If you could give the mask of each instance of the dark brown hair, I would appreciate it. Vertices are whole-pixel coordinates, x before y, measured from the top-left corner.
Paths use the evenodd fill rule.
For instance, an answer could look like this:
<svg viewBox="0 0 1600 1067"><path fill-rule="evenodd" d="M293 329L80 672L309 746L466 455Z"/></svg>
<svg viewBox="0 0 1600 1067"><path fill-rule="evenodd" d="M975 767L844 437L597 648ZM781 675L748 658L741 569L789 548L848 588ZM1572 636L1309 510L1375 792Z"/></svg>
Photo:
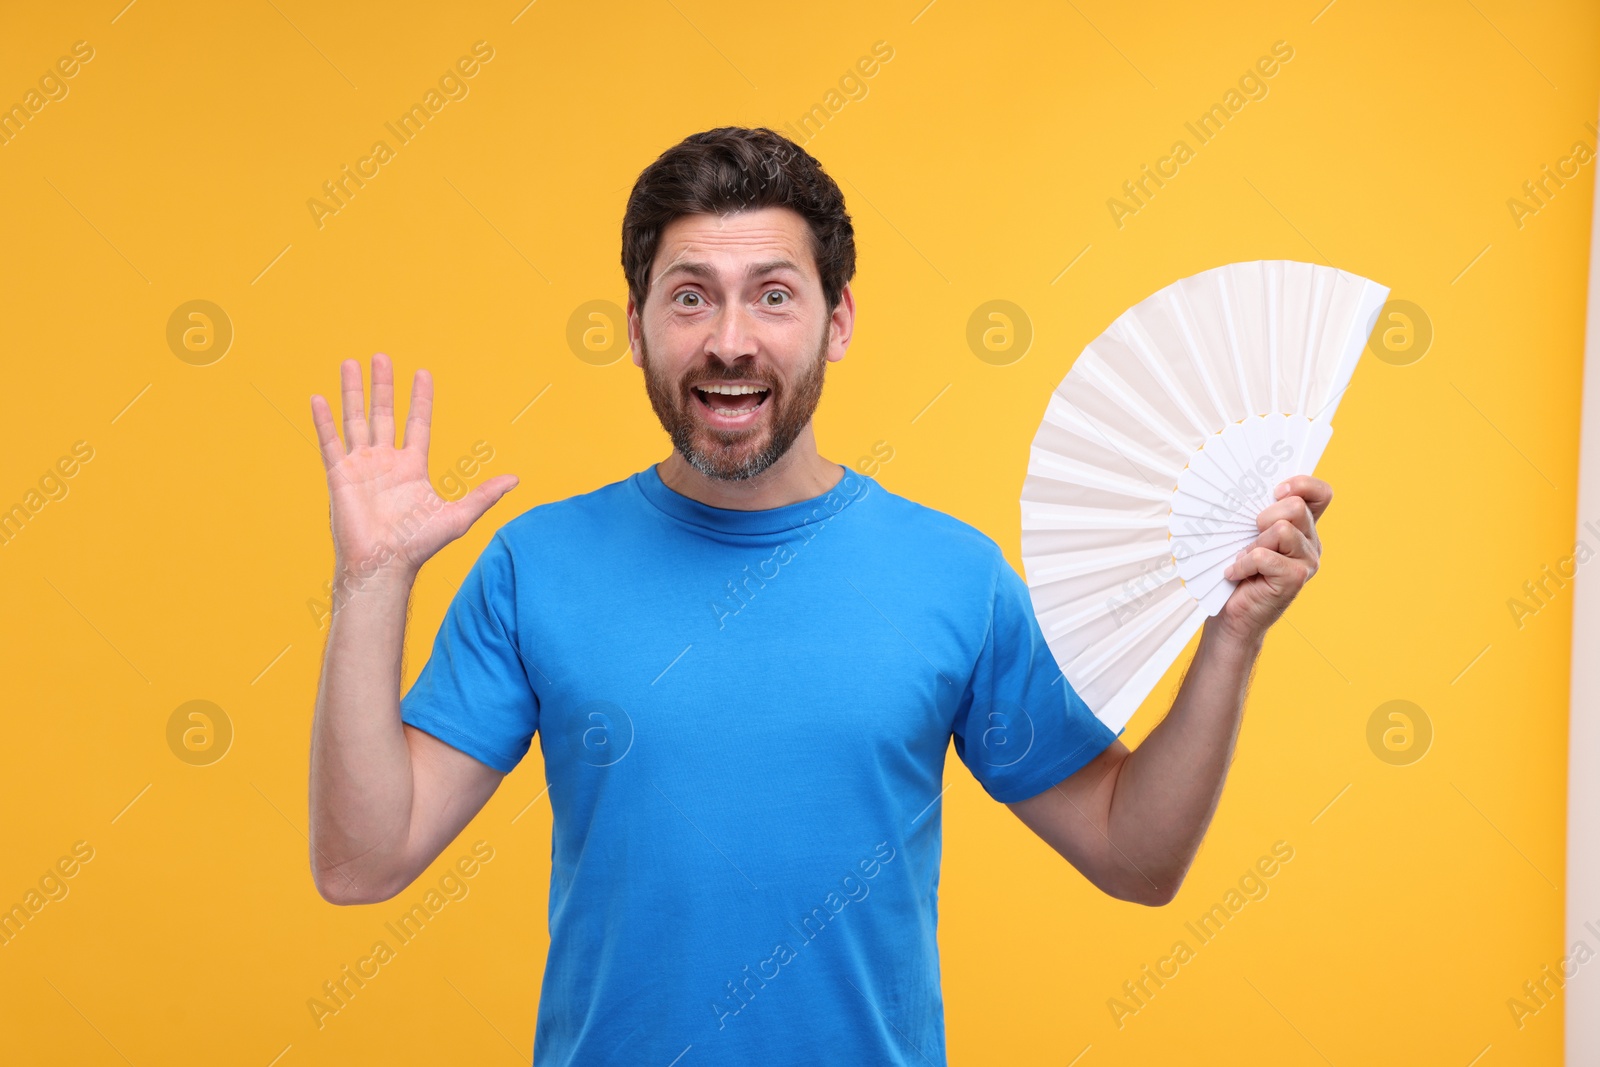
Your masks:
<svg viewBox="0 0 1600 1067"><path fill-rule="evenodd" d="M839 187L805 149L770 129L727 126L693 134L665 151L639 175L627 202L622 229L622 264L632 299L641 307L650 289L650 273L663 229L677 217L699 213L724 214L773 206L788 207L806 219L811 235L811 246L829 312L833 311L856 268L853 228Z"/></svg>

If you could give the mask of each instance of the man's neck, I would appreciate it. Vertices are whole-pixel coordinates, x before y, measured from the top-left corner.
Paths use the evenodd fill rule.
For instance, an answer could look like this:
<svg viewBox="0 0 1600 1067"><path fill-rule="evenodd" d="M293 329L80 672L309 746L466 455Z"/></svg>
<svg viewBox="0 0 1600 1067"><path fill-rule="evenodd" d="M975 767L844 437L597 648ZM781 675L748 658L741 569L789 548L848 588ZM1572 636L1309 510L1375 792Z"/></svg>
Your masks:
<svg viewBox="0 0 1600 1067"><path fill-rule="evenodd" d="M710 478L691 466L677 450L656 466L657 473L668 489L712 507L743 511L766 510L811 499L826 493L840 481L844 473L840 465L823 459L813 447L803 452L797 440L794 446L769 468L753 478L737 481Z"/></svg>

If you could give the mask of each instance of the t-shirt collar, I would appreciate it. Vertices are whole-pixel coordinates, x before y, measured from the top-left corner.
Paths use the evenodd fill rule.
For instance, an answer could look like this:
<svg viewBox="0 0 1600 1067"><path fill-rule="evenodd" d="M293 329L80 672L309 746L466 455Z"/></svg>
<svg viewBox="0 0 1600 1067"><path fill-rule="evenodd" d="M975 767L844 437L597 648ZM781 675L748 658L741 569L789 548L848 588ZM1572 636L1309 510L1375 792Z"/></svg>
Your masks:
<svg viewBox="0 0 1600 1067"><path fill-rule="evenodd" d="M790 531L835 515L864 494L871 479L841 464L842 477L832 488L812 498L769 509L742 510L714 507L688 497L665 485L653 463L633 476L631 480L649 503L673 519L720 534L749 535L768 535Z"/></svg>

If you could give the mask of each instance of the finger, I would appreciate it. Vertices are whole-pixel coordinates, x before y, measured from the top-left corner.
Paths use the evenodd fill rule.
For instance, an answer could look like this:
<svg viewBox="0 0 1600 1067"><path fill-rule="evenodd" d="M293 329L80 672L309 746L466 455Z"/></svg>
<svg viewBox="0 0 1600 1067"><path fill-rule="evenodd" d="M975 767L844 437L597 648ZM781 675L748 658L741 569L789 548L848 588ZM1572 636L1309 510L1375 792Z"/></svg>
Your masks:
<svg viewBox="0 0 1600 1067"><path fill-rule="evenodd" d="M365 416L365 398L359 364L354 360L345 360L341 365L341 386L343 417L347 452L351 452L360 447L371 443L369 428Z"/></svg>
<svg viewBox="0 0 1600 1067"><path fill-rule="evenodd" d="M519 479L514 475L498 475L480 484L452 506L457 514L457 528L463 533L472 525L507 492L518 484Z"/></svg>
<svg viewBox="0 0 1600 1067"><path fill-rule="evenodd" d="M1262 546L1257 546L1249 549L1226 570L1225 575L1230 580L1238 582L1255 575L1283 580L1284 584L1296 587L1303 585L1309 576L1307 564Z"/></svg>
<svg viewBox="0 0 1600 1067"><path fill-rule="evenodd" d="M1320 518L1331 503L1333 491L1329 483L1309 475L1294 475L1274 489L1274 496L1280 498L1293 494L1305 500L1311 512L1313 519Z"/></svg>
<svg viewBox="0 0 1600 1067"><path fill-rule="evenodd" d="M404 448L421 452L425 459L429 448L433 394L431 375L425 369L418 369L414 376L405 433Z"/></svg>
<svg viewBox="0 0 1600 1067"><path fill-rule="evenodd" d="M1286 520L1278 520L1260 535L1252 545L1241 551L1224 571L1224 577L1230 580L1241 580L1241 563L1248 552L1258 548L1302 561L1308 565L1307 578L1316 570L1317 556L1309 540L1291 523Z"/></svg>
<svg viewBox="0 0 1600 1067"><path fill-rule="evenodd" d="M1258 529L1265 531L1278 521L1287 520L1315 544L1317 538L1315 520L1305 499L1297 495L1287 495L1262 510L1257 517Z"/></svg>
<svg viewBox="0 0 1600 1067"><path fill-rule="evenodd" d="M392 363L386 354L377 353L372 356L371 371L372 388L371 423L372 444L392 448L395 441L393 373Z"/></svg>
<svg viewBox="0 0 1600 1067"><path fill-rule="evenodd" d="M1316 555L1311 541L1293 524L1287 520L1279 520L1261 534L1257 544L1290 557L1300 559L1312 564L1316 563Z"/></svg>
<svg viewBox="0 0 1600 1067"><path fill-rule="evenodd" d="M331 409L326 399L319 395L313 395L311 399L312 417L318 440L318 445L326 466L329 470L339 463L345 455L345 451L339 439Z"/></svg>

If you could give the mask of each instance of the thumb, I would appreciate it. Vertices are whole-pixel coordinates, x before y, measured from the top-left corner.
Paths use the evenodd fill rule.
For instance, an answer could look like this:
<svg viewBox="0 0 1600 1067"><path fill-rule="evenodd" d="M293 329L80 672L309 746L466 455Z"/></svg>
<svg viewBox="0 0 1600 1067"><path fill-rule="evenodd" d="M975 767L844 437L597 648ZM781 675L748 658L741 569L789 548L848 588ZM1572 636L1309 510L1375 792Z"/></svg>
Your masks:
<svg viewBox="0 0 1600 1067"><path fill-rule="evenodd" d="M505 474L489 479L477 486L454 505L464 521L463 530L473 524L506 493L517 486L519 480L516 475Z"/></svg>

